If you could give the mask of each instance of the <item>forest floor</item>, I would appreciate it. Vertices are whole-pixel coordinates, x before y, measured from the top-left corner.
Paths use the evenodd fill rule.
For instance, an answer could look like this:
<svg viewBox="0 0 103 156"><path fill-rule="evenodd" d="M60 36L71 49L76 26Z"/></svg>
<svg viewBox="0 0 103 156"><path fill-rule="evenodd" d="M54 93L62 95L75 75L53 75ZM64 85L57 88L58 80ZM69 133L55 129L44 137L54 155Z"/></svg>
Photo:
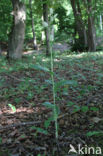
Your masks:
<svg viewBox="0 0 103 156"><path fill-rule="evenodd" d="M56 42L53 46L53 51L61 52L72 51L70 50L71 48L70 44L65 43L67 42L62 41L60 42ZM29 51L27 50L23 53L25 54L35 53L33 52L37 53L41 53L42 55L43 51L45 54L45 48L46 50L45 46L43 46L39 45L38 48L39 46L38 50L30 50ZM30 47L33 49L33 44L32 47L30 42L29 48ZM28 47L27 46L27 48L28 48Z"/></svg>
<svg viewBox="0 0 103 156"><path fill-rule="evenodd" d="M31 55L25 55L21 61L11 62L7 62L4 58L0 58L0 126L0 156L69 156L90 155L90 156L103 155L103 52L74 54L67 54L69 53L66 49L64 53L58 52L54 55L54 76L55 82L56 104L58 108L58 139L55 139L55 125L53 119L49 124L52 114L52 110L50 107L53 103L52 83L51 79L50 64L50 57L46 58L43 54L39 53L35 53ZM70 147L70 143L77 151L77 153L69 153ZM82 153L78 154L78 146L84 147L83 150L84 154ZM88 154L88 147L94 147L94 152L92 149L90 154ZM102 152L96 151L98 146L101 148Z"/></svg>

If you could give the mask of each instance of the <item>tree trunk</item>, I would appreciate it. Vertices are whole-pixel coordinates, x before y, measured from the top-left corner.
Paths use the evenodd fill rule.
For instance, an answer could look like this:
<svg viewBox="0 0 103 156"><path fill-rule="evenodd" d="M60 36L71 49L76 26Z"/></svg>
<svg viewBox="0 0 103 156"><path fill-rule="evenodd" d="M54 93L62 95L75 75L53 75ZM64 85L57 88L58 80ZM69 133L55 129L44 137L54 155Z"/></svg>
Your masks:
<svg viewBox="0 0 103 156"><path fill-rule="evenodd" d="M1 46L1 42L0 45L0 57L1 55L1 51L2 53Z"/></svg>
<svg viewBox="0 0 103 156"><path fill-rule="evenodd" d="M96 51L96 44L95 33L94 22L92 18L93 17L88 17L88 45L89 51Z"/></svg>
<svg viewBox="0 0 103 156"><path fill-rule="evenodd" d="M102 32L103 28L103 24L102 19L102 15L100 15L100 29Z"/></svg>
<svg viewBox="0 0 103 156"><path fill-rule="evenodd" d="M94 22L94 18L92 14L92 8L91 4L92 6L91 2L93 2L91 0L87 0L88 2L88 45L89 51L96 51L96 33L95 28L94 24L95 26Z"/></svg>
<svg viewBox="0 0 103 156"><path fill-rule="evenodd" d="M42 43L44 43L45 39L45 34L44 30L42 30L41 39ZM41 19L42 23L44 21L43 17L42 15Z"/></svg>
<svg viewBox="0 0 103 156"><path fill-rule="evenodd" d="M12 0L13 10L13 23L10 35L9 36L8 51L7 57L13 59L20 59L22 56L23 45L24 41L25 31L25 26L26 12L24 4L18 0Z"/></svg>
<svg viewBox="0 0 103 156"><path fill-rule="evenodd" d="M77 9L79 16L78 17L80 21L79 21L81 25L81 29L83 34L83 41L86 48L87 46L87 35L86 28L84 22L82 18L82 14L81 10L80 3L81 2L77 1L77 7L78 11Z"/></svg>
<svg viewBox="0 0 103 156"><path fill-rule="evenodd" d="M50 55L50 36L49 27L46 27L45 29L46 43L46 54L47 56ZM46 1L44 0L43 1L43 16L44 22L46 22L49 26L48 15L48 5Z"/></svg>
<svg viewBox="0 0 103 156"><path fill-rule="evenodd" d="M76 24L76 29L78 33L79 37L79 42L82 46L82 43L86 48L87 44L87 35L84 23L82 19L81 10L80 5L78 0L78 2L75 0L71 0L71 3L73 11Z"/></svg>
<svg viewBox="0 0 103 156"><path fill-rule="evenodd" d="M38 49L37 44L35 31L35 27L34 22L32 10L32 0L29 0L30 10L30 15L32 24L32 28L33 38L33 42L34 50L37 50Z"/></svg>

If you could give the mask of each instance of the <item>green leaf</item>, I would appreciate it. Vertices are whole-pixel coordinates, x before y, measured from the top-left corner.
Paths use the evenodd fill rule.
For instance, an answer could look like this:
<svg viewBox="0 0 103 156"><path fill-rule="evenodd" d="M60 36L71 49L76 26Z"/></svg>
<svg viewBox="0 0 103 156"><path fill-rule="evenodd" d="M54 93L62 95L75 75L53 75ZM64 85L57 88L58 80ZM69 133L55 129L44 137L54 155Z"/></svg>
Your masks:
<svg viewBox="0 0 103 156"><path fill-rule="evenodd" d="M102 73L98 73L97 75L102 78L103 78L103 74Z"/></svg>
<svg viewBox="0 0 103 156"><path fill-rule="evenodd" d="M48 23L43 21L42 23L44 28L48 27Z"/></svg>
<svg viewBox="0 0 103 156"><path fill-rule="evenodd" d="M40 65L32 65L29 67L36 69L37 70L41 70L45 72L49 72L51 71L47 68Z"/></svg>
<svg viewBox="0 0 103 156"><path fill-rule="evenodd" d="M52 120L53 122L54 118L53 116L51 117L49 117L48 120L45 120L44 125L46 129L48 128Z"/></svg>
<svg viewBox="0 0 103 156"><path fill-rule="evenodd" d="M92 106L94 107L90 107L91 112L92 111L96 111L94 112L99 111L99 108Z"/></svg>
<svg viewBox="0 0 103 156"><path fill-rule="evenodd" d="M54 121L58 118L58 116L60 113L60 108L56 105L53 111L53 115Z"/></svg>
<svg viewBox="0 0 103 156"><path fill-rule="evenodd" d="M48 131L41 128L37 128L37 130L36 128L37 132L47 135L48 133Z"/></svg>
<svg viewBox="0 0 103 156"><path fill-rule="evenodd" d="M75 103L71 101L70 100L67 104L67 106L73 106Z"/></svg>
<svg viewBox="0 0 103 156"><path fill-rule="evenodd" d="M59 106L56 105L55 107L57 115L61 114L60 113L60 109Z"/></svg>
<svg viewBox="0 0 103 156"><path fill-rule="evenodd" d="M89 110L88 106L82 106L81 111L83 112L87 112Z"/></svg>
<svg viewBox="0 0 103 156"><path fill-rule="evenodd" d="M74 111L74 113L79 111L80 110L80 106L76 105L74 107L73 113Z"/></svg>
<svg viewBox="0 0 103 156"><path fill-rule="evenodd" d="M35 130L39 133L41 133L47 135L48 133L48 131L38 127L33 126L31 127L30 128L30 129Z"/></svg>
<svg viewBox="0 0 103 156"><path fill-rule="evenodd" d="M54 109L54 105L49 102L45 102L44 104L43 102L43 105L49 108Z"/></svg>
<svg viewBox="0 0 103 156"><path fill-rule="evenodd" d="M8 104L8 106L13 110L11 111L16 112L16 107L11 104Z"/></svg>
<svg viewBox="0 0 103 156"><path fill-rule="evenodd" d="M16 103L20 103L21 99L20 98L16 98L14 99Z"/></svg>
<svg viewBox="0 0 103 156"><path fill-rule="evenodd" d="M2 144L2 138L0 136L0 144Z"/></svg>
<svg viewBox="0 0 103 156"><path fill-rule="evenodd" d="M45 82L51 85L52 83L52 81L50 80L45 80Z"/></svg>
<svg viewBox="0 0 103 156"><path fill-rule="evenodd" d="M73 80L62 80L56 83L55 84L55 88L57 89L66 85L75 86L77 86L77 81Z"/></svg>
<svg viewBox="0 0 103 156"><path fill-rule="evenodd" d="M87 133L86 136L93 136L96 135L94 136L103 135L103 131L91 131Z"/></svg>

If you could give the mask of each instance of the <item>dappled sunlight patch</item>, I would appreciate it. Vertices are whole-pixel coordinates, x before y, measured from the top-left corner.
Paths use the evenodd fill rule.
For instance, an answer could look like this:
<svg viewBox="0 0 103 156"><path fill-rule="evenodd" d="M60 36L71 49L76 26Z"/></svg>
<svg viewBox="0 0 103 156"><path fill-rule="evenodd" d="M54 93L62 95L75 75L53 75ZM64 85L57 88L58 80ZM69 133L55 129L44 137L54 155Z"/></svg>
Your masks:
<svg viewBox="0 0 103 156"><path fill-rule="evenodd" d="M82 59L89 58L93 58L91 57L95 58L96 56L96 58L101 57L103 56L103 52L85 52L79 53L79 54L75 52L75 54L67 54L63 53L60 57L62 60L68 58L73 59L74 58L78 58L76 59L80 58L84 58Z"/></svg>
<svg viewBox="0 0 103 156"><path fill-rule="evenodd" d="M57 45L62 45L62 43L57 43Z"/></svg>
<svg viewBox="0 0 103 156"><path fill-rule="evenodd" d="M43 63L44 62L47 62L48 60L48 58L42 58Z"/></svg>
<svg viewBox="0 0 103 156"><path fill-rule="evenodd" d="M33 56L33 59L36 59L36 56Z"/></svg>
<svg viewBox="0 0 103 156"><path fill-rule="evenodd" d="M43 107L36 107L32 108L26 107L21 107L17 108L15 112L11 109L9 108L8 110L8 107L4 107L4 109L3 107L1 111L0 109L0 115L8 114L12 114L25 113L29 114L30 113L37 113L41 110L45 110L45 108Z"/></svg>
<svg viewBox="0 0 103 156"><path fill-rule="evenodd" d="M16 112L14 112L11 110L8 111L9 114L18 113L26 112L27 113L33 113L34 112L32 108L24 107L20 107L16 109Z"/></svg>
<svg viewBox="0 0 103 156"><path fill-rule="evenodd" d="M61 59L57 58L53 60L56 62L59 62L63 60Z"/></svg>
<svg viewBox="0 0 103 156"><path fill-rule="evenodd" d="M23 52L24 55L32 54L36 51L32 50L28 51L30 50L26 51Z"/></svg>

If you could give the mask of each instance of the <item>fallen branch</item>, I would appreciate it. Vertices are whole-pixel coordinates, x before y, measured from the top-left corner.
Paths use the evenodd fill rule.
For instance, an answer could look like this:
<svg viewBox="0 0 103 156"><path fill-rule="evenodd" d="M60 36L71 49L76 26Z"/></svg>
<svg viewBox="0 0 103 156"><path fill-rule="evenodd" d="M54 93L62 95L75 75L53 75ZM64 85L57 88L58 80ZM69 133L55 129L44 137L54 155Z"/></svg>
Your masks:
<svg viewBox="0 0 103 156"><path fill-rule="evenodd" d="M37 124L43 123L40 121L33 121L31 122L26 122L14 124L12 124L5 126L0 126L0 130L10 129L15 127L16 129L16 127L25 126Z"/></svg>
<svg viewBox="0 0 103 156"><path fill-rule="evenodd" d="M18 78L12 75L5 74L7 75L5 76L8 76L20 82L24 82L25 80L18 79Z"/></svg>
<svg viewBox="0 0 103 156"><path fill-rule="evenodd" d="M69 115L69 113L65 113L65 114L59 116L58 119L59 120L63 118L64 118L64 117Z"/></svg>

